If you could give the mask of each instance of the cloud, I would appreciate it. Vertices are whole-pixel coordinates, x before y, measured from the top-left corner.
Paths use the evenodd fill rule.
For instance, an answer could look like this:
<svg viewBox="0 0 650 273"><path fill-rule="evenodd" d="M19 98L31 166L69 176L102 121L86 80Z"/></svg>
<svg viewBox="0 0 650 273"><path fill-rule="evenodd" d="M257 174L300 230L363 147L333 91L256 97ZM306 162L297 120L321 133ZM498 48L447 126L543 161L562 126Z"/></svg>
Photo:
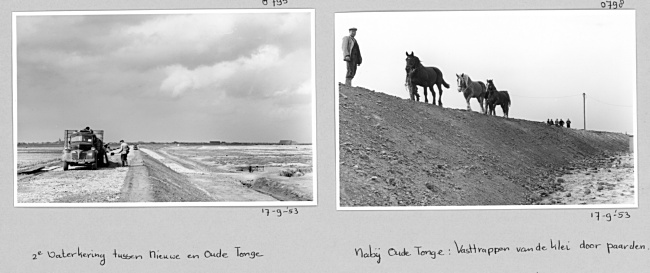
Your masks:
<svg viewBox="0 0 650 273"><path fill-rule="evenodd" d="M201 66L195 69L189 69L180 65L173 65L169 66L164 69L167 74L160 87L160 90L174 97L179 96L188 91L210 87L217 88L230 78L235 74L252 73L252 72L264 70L277 64L279 60L279 48L269 45L263 45L249 57L243 57L233 61L222 62L209 66Z"/></svg>
<svg viewBox="0 0 650 273"><path fill-rule="evenodd" d="M217 134L226 126L237 126L239 121L260 126L256 130L276 121L294 119L298 116L308 116L313 89L311 75L311 29L309 13L225 13L205 14L50 16L19 16L17 26L18 70L18 108L19 138L25 139L54 136L58 137L61 121L71 124L81 123L86 127L88 118L77 114L99 112L101 117L94 117L93 122L104 128L113 128L110 134L123 135L131 134L140 139L165 139L169 136L188 139L210 139L206 134ZM147 124L147 130L126 130L115 115L129 117L129 124ZM254 138L273 134L277 127L271 126L261 133L251 133L254 128L238 128ZM200 134L191 129L197 124L210 124ZM310 119L288 122L309 127ZM99 102L95 103L77 103L72 107L60 107L71 102Z"/></svg>

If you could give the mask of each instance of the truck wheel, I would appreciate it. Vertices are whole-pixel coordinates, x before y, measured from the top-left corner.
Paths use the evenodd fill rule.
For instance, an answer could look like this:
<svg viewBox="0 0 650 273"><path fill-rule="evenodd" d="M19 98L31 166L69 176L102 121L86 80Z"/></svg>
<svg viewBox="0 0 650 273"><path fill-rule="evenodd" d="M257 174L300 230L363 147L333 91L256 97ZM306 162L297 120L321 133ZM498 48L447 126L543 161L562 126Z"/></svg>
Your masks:
<svg viewBox="0 0 650 273"><path fill-rule="evenodd" d="M64 160L63 165L63 170L66 171L68 170L68 162L65 162Z"/></svg>

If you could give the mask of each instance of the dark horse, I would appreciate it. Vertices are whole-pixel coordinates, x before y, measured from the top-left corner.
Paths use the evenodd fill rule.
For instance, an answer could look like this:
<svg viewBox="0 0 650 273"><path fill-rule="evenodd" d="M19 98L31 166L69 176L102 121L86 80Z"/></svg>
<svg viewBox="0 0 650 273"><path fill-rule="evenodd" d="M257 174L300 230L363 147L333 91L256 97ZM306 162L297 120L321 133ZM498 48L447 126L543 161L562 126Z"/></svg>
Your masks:
<svg viewBox="0 0 650 273"><path fill-rule="evenodd" d="M432 102L435 106L435 92L433 88L434 84L438 86L439 94L438 105L442 106L441 98L443 91L440 85L444 85L448 90L449 84L444 81L442 73L437 67L424 67L418 57L414 56L413 52L410 54L406 53L406 63L407 81L410 81L411 94L417 94L417 85L422 86L424 90L425 102L428 103L427 88L429 89L432 95Z"/></svg>
<svg viewBox="0 0 650 273"><path fill-rule="evenodd" d="M508 114L510 105L511 105L511 101L509 95L507 91L497 91L492 79L487 79L487 91L485 95L486 100L486 104L488 108L488 114L495 115L495 109L496 105L501 105L502 110L504 115L504 117L508 118Z"/></svg>

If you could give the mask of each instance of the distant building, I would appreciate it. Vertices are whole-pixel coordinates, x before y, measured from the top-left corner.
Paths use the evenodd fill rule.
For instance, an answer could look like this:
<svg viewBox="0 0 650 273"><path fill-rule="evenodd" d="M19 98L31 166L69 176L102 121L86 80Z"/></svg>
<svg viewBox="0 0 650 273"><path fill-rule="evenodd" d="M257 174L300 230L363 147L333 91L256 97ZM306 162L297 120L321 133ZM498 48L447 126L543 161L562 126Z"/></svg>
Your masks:
<svg viewBox="0 0 650 273"><path fill-rule="evenodd" d="M279 144L282 145L296 145L297 143L297 142L290 140L280 140Z"/></svg>
<svg viewBox="0 0 650 273"><path fill-rule="evenodd" d="M224 142L221 141L209 141L210 144L220 144Z"/></svg>

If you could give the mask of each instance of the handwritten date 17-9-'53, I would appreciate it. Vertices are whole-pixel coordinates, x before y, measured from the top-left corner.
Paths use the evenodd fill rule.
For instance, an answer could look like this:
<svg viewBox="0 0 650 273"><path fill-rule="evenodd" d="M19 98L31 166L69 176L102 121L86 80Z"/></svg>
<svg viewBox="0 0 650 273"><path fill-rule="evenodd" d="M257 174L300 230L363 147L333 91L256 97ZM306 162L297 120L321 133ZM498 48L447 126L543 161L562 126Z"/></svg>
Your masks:
<svg viewBox="0 0 650 273"><path fill-rule="evenodd" d="M288 0L262 0L262 4L265 6L269 5L269 1L271 3L273 7L280 6L288 4Z"/></svg>
<svg viewBox="0 0 650 273"><path fill-rule="evenodd" d="M600 4L602 9L619 9L623 8L624 2L624 0L621 0L617 1L602 1Z"/></svg>
<svg viewBox="0 0 650 273"><path fill-rule="evenodd" d="M275 209L262 208L262 213L268 216L274 215L278 217L281 217L285 215L292 215L299 214L298 208L292 208L286 207L286 209L279 209L281 208Z"/></svg>
<svg viewBox="0 0 650 273"><path fill-rule="evenodd" d="M590 217L595 219L598 221L605 221L610 222L615 219L627 219L631 218L631 215L626 211L622 211L614 210L614 212L591 212Z"/></svg>

